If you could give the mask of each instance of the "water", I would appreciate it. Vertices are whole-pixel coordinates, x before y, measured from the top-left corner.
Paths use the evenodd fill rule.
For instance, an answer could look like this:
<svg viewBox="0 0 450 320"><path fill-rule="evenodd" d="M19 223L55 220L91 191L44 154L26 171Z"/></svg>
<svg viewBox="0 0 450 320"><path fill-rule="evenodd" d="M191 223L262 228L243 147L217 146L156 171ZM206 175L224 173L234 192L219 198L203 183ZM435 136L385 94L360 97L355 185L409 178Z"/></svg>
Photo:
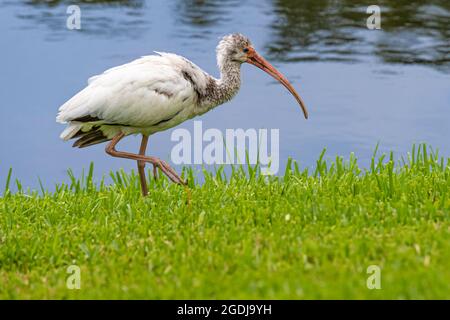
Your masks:
<svg viewBox="0 0 450 320"><path fill-rule="evenodd" d="M366 4L358 1L294 1L290 0L211 1L79 1L82 12L82 31L66 29L67 7L75 1L0 1L1 44L0 111L0 184L4 183L9 166L25 186L37 187L39 177L48 188L67 179L66 170L71 167L78 174L94 160L98 178L113 168L135 169L135 162L107 157L101 145L79 150L58 139L63 126L55 122L57 108L85 85L89 77L115 65L119 65L156 50L180 53L217 77L215 47L221 35L239 31L250 37L258 50L294 83L308 106L310 119L305 121L294 99L268 76L252 66L246 65L242 68L243 85L239 94L230 102L202 116L203 128L217 128L223 131L228 128L280 128L280 159L282 168L289 155L300 161L302 166L312 166L323 148L327 148L329 157L355 152L365 165L378 142L382 151L393 150L398 157L409 151L413 143L424 141L439 149L444 156L450 156L450 75L450 1L378 1L382 9L382 30L367 30L366 25ZM168 160L172 146L170 130L150 137L149 152ZM139 138L129 137L122 145L122 149L137 150ZM180 126L193 132L192 119Z"/></svg>

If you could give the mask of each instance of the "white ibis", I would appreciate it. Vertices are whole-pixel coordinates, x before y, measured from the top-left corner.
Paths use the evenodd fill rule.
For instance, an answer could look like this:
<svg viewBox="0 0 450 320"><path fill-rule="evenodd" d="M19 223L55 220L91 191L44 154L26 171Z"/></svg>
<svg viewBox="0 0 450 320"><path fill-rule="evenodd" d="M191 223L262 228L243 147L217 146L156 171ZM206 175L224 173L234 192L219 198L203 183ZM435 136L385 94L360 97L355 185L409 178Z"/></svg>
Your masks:
<svg viewBox="0 0 450 320"><path fill-rule="evenodd" d="M217 47L217 61L221 77L217 79L208 74L190 61L176 54L155 52L159 55L145 56L126 64L109 69L102 74L89 79L88 86L62 105L56 118L58 122L68 124L60 137L64 140L77 139L72 146L82 148L111 140L105 150L111 156L130 159L137 161L143 195L147 195L148 191L145 174L145 163L152 163L155 177L157 167L174 182L180 184L187 184L166 162L158 158L145 155L148 139L151 134L171 128L187 120L200 115L230 100L240 88L240 65L245 62L255 65L282 83L298 101L306 119L308 114L304 103L287 79L268 62L256 52L248 38L240 34L234 34L223 37ZM135 154L116 150L117 143L124 137L131 134L142 134L142 139L139 153Z"/></svg>

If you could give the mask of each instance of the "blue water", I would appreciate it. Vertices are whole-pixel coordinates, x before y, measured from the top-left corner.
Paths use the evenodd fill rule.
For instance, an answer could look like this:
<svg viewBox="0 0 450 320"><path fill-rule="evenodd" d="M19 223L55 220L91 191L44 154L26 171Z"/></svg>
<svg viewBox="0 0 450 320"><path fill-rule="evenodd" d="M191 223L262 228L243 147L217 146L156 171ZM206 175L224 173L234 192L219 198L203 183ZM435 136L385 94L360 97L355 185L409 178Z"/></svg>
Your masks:
<svg viewBox="0 0 450 320"><path fill-rule="evenodd" d="M108 157L104 152L104 145L75 150L58 138L64 126L54 122L58 107L85 86L88 78L113 66L122 64L155 50L180 53L217 77L215 47L220 37L231 32L243 32L253 41L255 48L291 80L308 106L311 118L306 121L291 95L269 76L249 64L242 67L243 85L238 95L230 102L202 116L203 128L233 129L240 128L275 128L280 130L280 159L282 168L289 155L298 160L302 166L313 166L322 149L326 147L330 157L355 153L364 166L379 142L381 152L393 150L398 157L407 153L414 143L425 142L440 150L441 155L450 156L450 52L449 5L444 1L432 1L426 6L402 6L389 7L388 2L381 8L388 12L382 19L382 30L368 30L365 26L365 6L355 1L305 1L299 5L294 1L112 1L108 3L79 3L82 13L82 30L66 29L67 6L77 1L53 1L51 5L37 1L2 1L0 5L1 46L0 109L0 189L11 166L15 177L26 186L38 187L38 176L50 190L57 183L68 180L66 170L71 167L77 175L93 161L96 167L96 179L114 169L135 169L135 162ZM172 146L170 130L151 136L148 149L150 154L169 160ZM140 138L129 136L120 148L137 151ZM193 132L192 120L179 126Z"/></svg>

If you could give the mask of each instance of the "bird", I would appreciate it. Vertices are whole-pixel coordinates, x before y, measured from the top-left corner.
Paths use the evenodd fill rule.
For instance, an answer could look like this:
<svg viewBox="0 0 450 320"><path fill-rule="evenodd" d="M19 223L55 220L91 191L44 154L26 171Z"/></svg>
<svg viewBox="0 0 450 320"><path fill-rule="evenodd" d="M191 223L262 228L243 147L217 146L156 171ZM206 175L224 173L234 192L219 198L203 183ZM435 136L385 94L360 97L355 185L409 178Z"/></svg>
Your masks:
<svg viewBox="0 0 450 320"><path fill-rule="evenodd" d="M177 54L154 51L155 54L147 55L125 64L107 70L101 74L88 78L88 85L61 106L56 118L57 123L67 124L60 136L64 141L75 139L73 147L84 148L108 141L105 150L110 156L136 160L143 197L149 194L145 172L146 163L153 165L153 174L156 179L158 167L172 182L182 185L187 184L167 162L156 157L146 155L147 144L150 135L172 128L187 120L201 115L230 100L235 96L241 85L240 69L243 63L249 63L264 71L277 80L295 97L303 112L305 119L308 119L308 112L302 99L286 77L261 56L257 52L249 38L239 33L223 36L216 48L217 65L220 72L220 78L212 77L191 61ZM139 153L133 153L117 150L116 146L126 135L142 135Z"/></svg>

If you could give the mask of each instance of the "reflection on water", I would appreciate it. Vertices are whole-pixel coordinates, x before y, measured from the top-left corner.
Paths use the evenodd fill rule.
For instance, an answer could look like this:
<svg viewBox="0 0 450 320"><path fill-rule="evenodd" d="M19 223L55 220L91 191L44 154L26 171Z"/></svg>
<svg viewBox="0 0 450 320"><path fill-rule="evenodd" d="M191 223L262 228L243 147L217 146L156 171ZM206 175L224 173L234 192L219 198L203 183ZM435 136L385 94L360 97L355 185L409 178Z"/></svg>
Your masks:
<svg viewBox="0 0 450 320"><path fill-rule="evenodd" d="M375 54L381 57L386 62L396 62L408 64L421 64L441 67L448 67L450 63L450 1L444 0L432 0L430 1L399 1L386 3L386 7L390 9L384 16L383 33L381 33L379 41L375 45Z"/></svg>
<svg viewBox="0 0 450 320"><path fill-rule="evenodd" d="M359 25L357 29L361 30L365 23L364 16L361 11L365 9L351 1L310 0L304 1L281 0L273 0L275 15L270 27L272 36L268 49L272 57L284 61L317 60L355 60L360 55L364 53L364 44L366 38L354 31L355 24Z"/></svg>
<svg viewBox="0 0 450 320"><path fill-rule="evenodd" d="M418 1L376 1L381 7L381 17L382 31L374 31L365 29L367 16L366 7L360 1L346 0L339 1L329 0L306 0L302 1L288 0L273 0L274 10L276 14L271 25L272 35L272 40L267 47L272 57L285 61L312 60L337 60L358 61L372 55L389 63L416 64L431 65L437 67L447 67L450 63L450 30L449 26L450 10L450 1L444 0Z"/></svg>
<svg viewBox="0 0 450 320"><path fill-rule="evenodd" d="M19 28L27 29L44 26L51 31L46 35L46 40L51 41L63 41L68 34L65 28L67 16L66 10L69 5L75 4L80 6L82 18L82 27L78 32L88 35L102 36L108 38L127 37L136 38L150 26L149 21L145 19L143 9L146 3L146 0L84 0L78 1L60 0L32 0L28 1L7 1L5 5L21 7L16 16L26 23Z"/></svg>
<svg viewBox="0 0 450 320"><path fill-rule="evenodd" d="M131 6L137 6L142 4L142 0L81 0L77 1L65 0L26 0L22 3L29 5L45 5L50 7L57 6L62 4L66 5L77 4L86 4L93 5L102 4L108 5Z"/></svg>
<svg viewBox="0 0 450 320"><path fill-rule="evenodd" d="M233 6L239 5L239 1L233 0L185 0L177 0L173 10L176 12L178 19L176 21L188 27L196 27L201 28L208 33L208 28L210 28L217 24L230 22L230 12Z"/></svg>
<svg viewBox="0 0 450 320"><path fill-rule="evenodd" d="M371 57L379 58L385 63L422 64L444 69L450 65L450 0L429 0L376 1L382 7L382 31L367 30L365 26L367 17L366 10L367 6L359 1L349 0L272 0L266 0L271 6L271 22L268 27L270 36L266 48L271 59L285 62L306 61L364 61ZM81 31L89 35L100 35L108 37L138 37L150 27L150 20L146 15L146 10L152 10L152 1L138 0L82 0L75 2L83 8L83 27ZM168 2L179 26L174 36L188 38L205 38L212 34L216 27L234 23L238 28L239 22L232 21L233 13L240 8L240 0L173 0ZM16 16L29 22L25 27L31 28L30 23L47 26L51 31L47 40L62 40L66 32L60 27L65 24L65 16L60 12L75 1L50 0L6 1L3 5L17 5L33 9L21 11ZM115 10L120 10L119 19L110 13ZM258 2L255 1L254 10L258 10Z"/></svg>

